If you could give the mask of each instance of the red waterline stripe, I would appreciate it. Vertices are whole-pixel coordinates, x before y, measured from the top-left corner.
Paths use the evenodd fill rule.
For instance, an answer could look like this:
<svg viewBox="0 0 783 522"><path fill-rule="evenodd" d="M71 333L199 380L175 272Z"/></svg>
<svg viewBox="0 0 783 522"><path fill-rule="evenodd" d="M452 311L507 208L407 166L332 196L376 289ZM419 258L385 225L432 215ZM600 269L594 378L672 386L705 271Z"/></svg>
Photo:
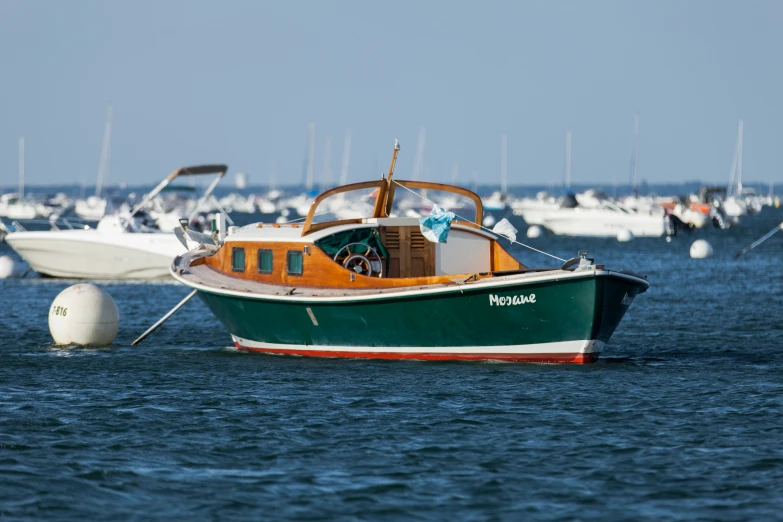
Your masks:
<svg viewBox="0 0 783 522"><path fill-rule="evenodd" d="M596 362L599 357L599 353L546 353L528 354L484 353L469 354L461 353L416 353L382 352L325 351L321 350L291 349L245 347L235 342L236 347L240 350L251 352L282 355L337 358L392 359L483 361L491 360L515 362L554 363L575 363L579 364Z"/></svg>

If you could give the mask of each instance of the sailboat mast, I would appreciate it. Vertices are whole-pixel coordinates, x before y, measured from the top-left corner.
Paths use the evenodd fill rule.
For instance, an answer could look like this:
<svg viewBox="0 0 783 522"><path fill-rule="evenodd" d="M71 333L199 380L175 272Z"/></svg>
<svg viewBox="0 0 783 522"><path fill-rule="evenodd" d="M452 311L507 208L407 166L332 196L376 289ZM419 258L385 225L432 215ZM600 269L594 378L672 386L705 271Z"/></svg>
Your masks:
<svg viewBox="0 0 783 522"><path fill-rule="evenodd" d="M737 161L737 179L736 192L739 196L742 190L742 164L743 142L743 121L741 118L739 121L738 138Z"/></svg>
<svg viewBox="0 0 783 522"><path fill-rule="evenodd" d="M324 148L324 160L323 171L321 175L322 182L325 188L331 188L333 184L332 174L331 167L331 140L330 136L327 136L325 141Z"/></svg>
<svg viewBox="0 0 783 522"><path fill-rule="evenodd" d="M566 132L566 154L565 167L566 173L566 188L569 189L571 188L571 132L570 130Z"/></svg>
<svg viewBox="0 0 783 522"><path fill-rule="evenodd" d="M19 185L18 187L19 197L20 201L24 199L24 137L20 137L19 141L18 152Z"/></svg>
<svg viewBox="0 0 783 522"><path fill-rule="evenodd" d="M639 119L638 115L634 115L633 140L633 145L631 163L632 192L635 197L638 193L637 167L638 153L638 145L639 123Z"/></svg>
<svg viewBox="0 0 783 522"><path fill-rule="evenodd" d="M108 177L111 142L112 112L114 111L110 105L107 110L107 117L104 131L101 154L96 185L95 197L100 197L103 185Z"/></svg>
<svg viewBox="0 0 783 522"><path fill-rule="evenodd" d="M351 132L349 129L346 133L344 146L343 157L339 181L339 185L342 186L347 184L348 172L350 159L351 143Z"/></svg>
<svg viewBox="0 0 783 522"><path fill-rule="evenodd" d="M307 162L307 166L305 187L308 192L313 189L314 179L314 150L315 146L314 142L315 136L315 127L314 123L310 123L308 130Z"/></svg>
<svg viewBox="0 0 783 522"><path fill-rule="evenodd" d="M733 154L730 175L729 183L728 183L726 196L728 197L732 195L737 166L738 144L736 144Z"/></svg>
<svg viewBox="0 0 783 522"><path fill-rule="evenodd" d="M506 195L507 191L507 182L508 178L507 163L507 135L503 134L501 138L501 193Z"/></svg>

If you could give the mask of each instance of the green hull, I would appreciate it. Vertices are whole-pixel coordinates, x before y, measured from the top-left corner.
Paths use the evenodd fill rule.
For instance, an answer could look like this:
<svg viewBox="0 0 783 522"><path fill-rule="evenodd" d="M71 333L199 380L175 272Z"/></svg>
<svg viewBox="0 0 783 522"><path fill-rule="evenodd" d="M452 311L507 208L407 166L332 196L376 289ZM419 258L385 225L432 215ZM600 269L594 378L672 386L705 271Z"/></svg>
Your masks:
<svg viewBox="0 0 783 522"><path fill-rule="evenodd" d="M647 283L636 278L605 272L584 277L567 277L537 281L514 281L503 287L474 284L459 291L444 293L418 291L376 299L347 298L343 301L294 300L264 299L262 295L250 298L201 290L199 294L208 307L232 335L236 344L242 349L285 354L360 357L436 359L494 359L551 362L588 362L596 359L604 343L609 339L636 295L647 289Z"/></svg>

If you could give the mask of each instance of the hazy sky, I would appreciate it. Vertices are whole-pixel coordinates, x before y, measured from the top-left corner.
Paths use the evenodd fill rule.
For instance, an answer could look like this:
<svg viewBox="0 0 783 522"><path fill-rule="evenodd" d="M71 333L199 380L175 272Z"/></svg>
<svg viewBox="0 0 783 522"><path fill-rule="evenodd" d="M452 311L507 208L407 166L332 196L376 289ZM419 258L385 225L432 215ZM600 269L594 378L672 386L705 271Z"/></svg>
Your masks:
<svg viewBox="0 0 783 522"><path fill-rule="evenodd" d="M410 178L420 129L425 126L424 179L449 180L456 162L461 182L498 183L500 176L500 135L507 134L510 184L562 183L565 131L572 130L573 183L628 182L634 113L640 117L639 176L653 183L696 179L727 182L740 118L744 118L744 179L783 182L783 1L493 1L229 1L0 0L0 186L16 184L18 138L26 139L26 177L30 184L96 181L107 104L114 108L110 183L154 183L180 165L225 161L233 172L245 171L251 183L266 183L274 169L279 183L301 181L308 122L316 125L316 177L323 175L325 140L331 139L331 171L338 176L346 129L353 133L349 180L372 179L387 167L395 137L403 144L396 175Z"/></svg>

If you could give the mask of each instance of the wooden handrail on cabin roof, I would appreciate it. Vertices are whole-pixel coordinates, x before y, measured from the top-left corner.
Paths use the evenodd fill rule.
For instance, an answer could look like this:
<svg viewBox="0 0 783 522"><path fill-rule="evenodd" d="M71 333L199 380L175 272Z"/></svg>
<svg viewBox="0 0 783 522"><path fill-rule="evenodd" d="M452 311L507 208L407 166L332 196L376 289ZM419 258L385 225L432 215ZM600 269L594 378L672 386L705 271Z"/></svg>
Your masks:
<svg viewBox="0 0 783 522"><path fill-rule="evenodd" d="M475 214L473 223L480 225L483 218L483 205L479 196L471 190L461 187L452 185L422 181L417 181L395 180L392 184L398 184L407 188L412 189L435 190L457 194L465 197L473 201L475 208Z"/></svg>
<svg viewBox="0 0 783 522"><path fill-rule="evenodd" d="M474 203L475 213L473 221L460 221L461 224L476 227L480 226L483 215L483 206L480 198L476 193L462 187L438 183L421 181L394 180L389 184L385 178L380 180L355 183L334 188L326 191L316 197L309 210L303 227L302 236L312 232L332 226L353 223L360 223L362 219L348 219L319 223L312 223L318 207L325 199L338 194L363 189L378 188L379 192L372 216L364 216L375 218L386 217L390 215L394 197L396 193L397 184L410 189L434 190L456 194L468 198ZM380 204L382 196L386 198L385 205Z"/></svg>
<svg viewBox="0 0 783 522"><path fill-rule="evenodd" d="M313 226L312 222L317 208L326 198L342 193L358 190L372 188L378 188L380 192L381 186L385 184L385 180L370 181L355 183L333 188L326 191L317 196L310 207L303 227L302 236L307 235L311 230Z"/></svg>
<svg viewBox="0 0 783 522"><path fill-rule="evenodd" d="M327 198L341 193L368 188L377 188L376 199L373 210L372 218L384 218L390 216L397 184L409 189L426 189L442 191L460 195L472 200L475 206L474 222L466 221L462 222L468 226L480 227L483 216L483 206L480 197L472 191L457 186L421 181L401 181L393 180L394 171L398 153L400 149L399 142L395 140L395 146L388 174L379 180L356 183L330 189L317 196L310 207L303 228L302 237L313 231L348 222L353 222L357 220L342 220L313 224L313 219L318 206Z"/></svg>

